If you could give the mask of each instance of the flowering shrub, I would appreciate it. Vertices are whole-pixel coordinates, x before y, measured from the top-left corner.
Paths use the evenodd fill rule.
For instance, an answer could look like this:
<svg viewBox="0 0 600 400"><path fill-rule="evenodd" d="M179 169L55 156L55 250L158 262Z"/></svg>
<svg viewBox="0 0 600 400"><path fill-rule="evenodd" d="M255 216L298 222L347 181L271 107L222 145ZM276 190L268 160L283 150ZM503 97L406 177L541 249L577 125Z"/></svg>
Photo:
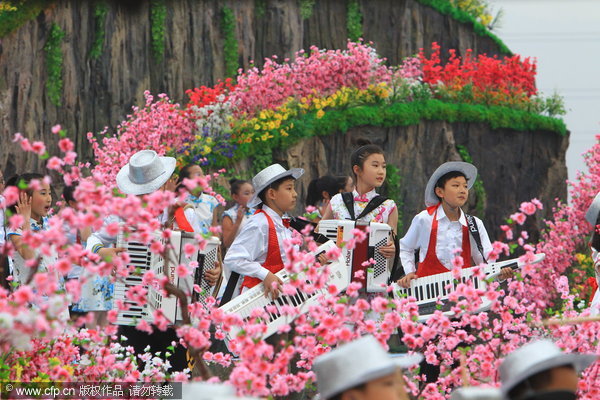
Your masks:
<svg viewBox="0 0 600 400"><path fill-rule="evenodd" d="M101 134L106 136L100 140L102 147L97 138L91 133L87 134L88 139L92 145L96 162L94 172L103 174L107 182L113 182L120 167L128 162L131 155L142 149L153 149L160 155L164 155L169 148L179 148L192 139L193 122L188 118L178 104L171 103L167 95L163 94L158 95L158 100L154 102L154 97L147 91L145 91L145 107L133 107L133 114L128 116L126 121L122 122L117 128L117 133L110 137L106 128Z"/></svg>

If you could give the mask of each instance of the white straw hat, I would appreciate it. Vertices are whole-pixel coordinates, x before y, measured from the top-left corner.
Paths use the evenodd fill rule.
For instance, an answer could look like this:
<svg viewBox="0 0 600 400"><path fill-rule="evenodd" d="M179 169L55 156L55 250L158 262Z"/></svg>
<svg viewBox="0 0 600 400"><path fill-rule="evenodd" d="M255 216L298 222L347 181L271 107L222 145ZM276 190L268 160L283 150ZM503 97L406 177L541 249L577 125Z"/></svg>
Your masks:
<svg viewBox="0 0 600 400"><path fill-rule="evenodd" d="M182 400L227 400L250 399L257 399L252 397L241 397L236 395L235 387L224 384L213 384L205 382L191 382L182 384Z"/></svg>
<svg viewBox="0 0 600 400"><path fill-rule="evenodd" d="M117 184L122 193L129 194L139 195L152 193L160 188L172 175L176 165L176 160L172 157L159 157L155 151L151 150L141 150L130 157L129 163L122 167L118 173L116 179Z"/></svg>
<svg viewBox="0 0 600 400"><path fill-rule="evenodd" d="M470 189L473 185L477 176L477 168L472 164L464 162L446 162L438 167L430 177L425 190L425 203L427 207L433 206L441 202L435 193L435 188L436 184L441 177L447 173L456 171L461 172L466 176L468 188Z"/></svg>
<svg viewBox="0 0 600 400"><path fill-rule="evenodd" d="M500 389L492 387L463 387L455 390L452 393L450 400L502 400L502 394Z"/></svg>
<svg viewBox="0 0 600 400"><path fill-rule="evenodd" d="M316 358L312 366L317 378L317 384L321 399L327 399L351 388L393 373L398 368L407 368L417 364L423 359L421 354L404 355L400 357L391 357L373 336L366 336L344 345Z"/></svg>
<svg viewBox="0 0 600 400"><path fill-rule="evenodd" d="M589 207L586 213L585 217L588 222L593 226L595 227L600 211L600 193L598 193Z"/></svg>
<svg viewBox="0 0 600 400"><path fill-rule="evenodd" d="M262 191L269 187L272 183L286 176L290 176L297 179L304 174L304 170L300 168L295 168L287 170L279 164L273 164L259 172L253 179L252 181L255 191L254 195L247 203L248 207L255 208L263 201L258 197Z"/></svg>
<svg viewBox="0 0 600 400"><path fill-rule="evenodd" d="M505 395L516 386L528 378L541 372L552 368L567 365L572 365L578 373L582 371L598 359L598 355L590 354L568 353L563 353L559 347L550 340L545 339L541 340L537 340L525 345L507 356L500 366L500 379L502 383L501 390Z"/></svg>

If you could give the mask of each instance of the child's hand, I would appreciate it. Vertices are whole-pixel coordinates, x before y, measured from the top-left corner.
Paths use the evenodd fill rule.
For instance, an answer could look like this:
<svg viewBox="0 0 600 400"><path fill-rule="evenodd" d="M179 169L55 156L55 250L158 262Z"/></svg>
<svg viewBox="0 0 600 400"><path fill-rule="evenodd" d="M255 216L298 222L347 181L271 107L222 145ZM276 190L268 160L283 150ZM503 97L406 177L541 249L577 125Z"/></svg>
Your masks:
<svg viewBox="0 0 600 400"><path fill-rule="evenodd" d="M113 248L105 247L98 250L97 254L99 255L105 260L110 262L113 258L122 252L126 251L126 249L121 247Z"/></svg>
<svg viewBox="0 0 600 400"><path fill-rule="evenodd" d="M317 260L321 265L325 265L331 262L328 258L326 254L327 253L322 253L318 255Z"/></svg>
<svg viewBox="0 0 600 400"><path fill-rule="evenodd" d="M239 206L237 211L237 215L236 222L241 222L242 221L245 215L247 208L248 207L243 206Z"/></svg>
<svg viewBox="0 0 600 400"><path fill-rule="evenodd" d="M402 277L404 278L399 279L397 282L398 285L404 288L409 288L410 286L411 281L417 278L417 277L416 273L412 272Z"/></svg>
<svg viewBox="0 0 600 400"><path fill-rule="evenodd" d="M395 245L392 241L392 243L388 243L388 244L379 248L379 252L386 258L393 258L395 255Z"/></svg>
<svg viewBox="0 0 600 400"><path fill-rule="evenodd" d="M283 283L276 275L271 272L270 271L263 282L265 291L265 296L270 298L274 300L279 296L281 287Z"/></svg>
<svg viewBox="0 0 600 400"><path fill-rule="evenodd" d="M212 286L214 286L217 282L221 274L222 270L221 264L219 261L215 261L215 268L211 269L205 271L204 276L204 277L208 283Z"/></svg>
<svg viewBox="0 0 600 400"><path fill-rule="evenodd" d="M174 173L164 185L164 190L167 191L175 192L176 186L177 188L177 182L178 178Z"/></svg>
<svg viewBox="0 0 600 400"><path fill-rule="evenodd" d="M31 216L31 210L32 198L25 192L21 192L19 198L15 207L17 211L20 215L24 217L25 221L25 225L28 226Z"/></svg>
<svg viewBox="0 0 600 400"><path fill-rule="evenodd" d="M514 271L512 268L508 267L503 267L505 268L502 268L499 276L499 280L506 280L506 279L514 277Z"/></svg>

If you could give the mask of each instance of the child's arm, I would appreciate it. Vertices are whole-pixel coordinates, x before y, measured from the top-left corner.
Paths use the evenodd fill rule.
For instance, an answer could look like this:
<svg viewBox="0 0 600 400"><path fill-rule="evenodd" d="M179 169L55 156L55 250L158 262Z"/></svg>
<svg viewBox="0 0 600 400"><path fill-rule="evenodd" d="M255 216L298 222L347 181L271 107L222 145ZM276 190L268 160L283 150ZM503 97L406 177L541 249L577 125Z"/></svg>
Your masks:
<svg viewBox="0 0 600 400"><path fill-rule="evenodd" d="M105 229L104 226L120 221L118 217L114 216L110 216L105 219L103 228L99 231L91 233L86 244L86 249L101 256L104 259L109 259L126 250L122 248L108 247L112 245L116 245L117 240L117 236L108 234Z"/></svg>
<svg viewBox="0 0 600 400"><path fill-rule="evenodd" d="M331 205L331 202L329 202L325 211L323 214L321 219L324 220L334 219L333 217L333 213Z"/></svg>
<svg viewBox="0 0 600 400"><path fill-rule="evenodd" d="M233 242L236 234L238 231L243 218L238 215L238 217L234 223L231 218L227 215L223 216L222 227L223 243L225 248L229 248Z"/></svg>
<svg viewBox="0 0 600 400"><path fill-rule="evenodd" d="M404 237L400 241L400 260L405 273L405 276L397 282L400 286L407 288L409 287L412 280L417 278L416 274L415 255L415 250L419 248L419 239L421 232L419 215L414 217L408 230Z"/></svg>
<svg viewBox="0 0 600 400"><path fill-rule="evenodd" d="M22 191L16 205L16 211L22 216L24 220L21 226L22 227L15 232L9 233L9 237L16 250L24 260L34 259L36 255L34 249L24 244L22 240L22 232L30 230L31 208L31 197Z"/></svg>

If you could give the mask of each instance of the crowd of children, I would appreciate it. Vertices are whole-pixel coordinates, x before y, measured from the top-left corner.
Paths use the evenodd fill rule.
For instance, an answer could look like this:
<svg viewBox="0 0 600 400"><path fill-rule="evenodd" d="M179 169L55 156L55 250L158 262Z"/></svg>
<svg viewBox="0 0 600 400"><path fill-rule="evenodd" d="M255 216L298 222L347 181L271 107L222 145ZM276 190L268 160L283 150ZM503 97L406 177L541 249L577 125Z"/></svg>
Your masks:
<svg viewBox="0 0 600 400"><path fill-rule="evenodd" d="M228 286L237 286L240 293L262 283L265 295L275 298L280 294L282 281L276 276L287 260L286 244L295 235L289 221L299 201L295 182L303 176L304 170L274 164L260 171L251 181L236 179L230 180L231 204L219 217L219 200L207 193L191 193L186 183L204 176L202 166L194 164L184 165L176 175L176 161L170 157L159 157L153 150L143 150L133 155L116 176L117 186L122 194L142 196L161 190L175 191L183 200L156 217L164 227L210 235L219 231L211 228L220 225L224 254L223 267L218 263L213 270L206 271L205 278L215 283L223 273ZM388 224L394 233L387 244L378 249L383 257L400 261L404 274L397 282L401 287L409 287L412 280L449 271L455 266L457 251L463 268L487 262L492 248L485 226L479 218L465 214L462 209L477 177L477 167L465 162L447 162L436 168L427 183L424 199L426 209L417 214L399 241L394 240L398 224L398 209L394 201L376 193L386 180L386 162L383 149L365 140L352 153L350 159L352 177L322 176L310 182L304 204L316 208L316 220L351 220L364 224L375 222ZM340 347L316 360L315 369L322 399L407 399L400 367L409 367L421 361L420 357L394 359L389 357L374 338L368 337ZM53 261L51 255L41 254L22 243L24 232L46 230L53 205L51 187L41 174L29 173L13 177L5 184L19 188L19 200L6 212L22 215L22 225L11 230L6 223L4 209L0 215L0 245L3 251L0 266L5 285L8 274L12 276L12 286L31 283L34 271L46 271ZM69 309L74 314L94 313L94 318L88 318L88 327L107 324L106 313L113 308L113 285L110 278L92 274L75 264L67 275L56 277L62 286L67 280L80 279L82 283L81 299ZM121 218L109 215L100 230L65 228L69 245L79 245L105 260L125 250L116 246L118 238L106 228ZM514 376L514 368L507 366L503 375L507 395L512 399L556 397L533 397L542 387L545 394L552 386L536 384L551 378L537 379L533 373L543 372L541 367L530 369L526 380ZM148 334L123 325L119 330L139 352L149 345L154 352L177 338L173 328L161 333ZM524 354L555 354L561 362L546 362L543 366L578 371L590 358L581 363L576 358L564 360L551 343L541 343L536 349L524 348L513 357L528 357L532 363L535 357ZM591 244L597 277L600 283L600 236L594 228ZM600 193L585 217L595 227L600 223ZM63 190L63 207L78 208L74 185ZM171 362L176 370L186 366L184 348L178 347ZM596 291L591 314L599 314L600 294ZM510 268L504 268L501 279L509 278L514 274ZM358 368L348 368L353 358L361 361ZM10 243L14 249L9 258L5 242ZM4 188L4 178L0 172L0 194ZM37 260L37 269L30 268L31 260ZM504 363L511 366L510 356Z"/></svg>

